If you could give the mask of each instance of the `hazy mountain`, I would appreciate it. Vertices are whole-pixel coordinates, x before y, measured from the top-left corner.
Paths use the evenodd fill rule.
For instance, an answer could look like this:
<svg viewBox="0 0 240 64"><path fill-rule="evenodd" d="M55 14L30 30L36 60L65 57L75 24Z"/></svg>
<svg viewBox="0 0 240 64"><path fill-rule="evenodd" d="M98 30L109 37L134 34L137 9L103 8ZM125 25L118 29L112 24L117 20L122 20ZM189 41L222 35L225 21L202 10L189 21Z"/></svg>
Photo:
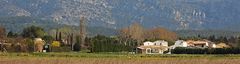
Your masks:
<svg viewBox="0 0 240 64"><path fill-rule="evenodd" d="M50 20L57 23L63 24L74 25L79 25L78 21L80 16L84 16L89 22L89 26L99 26L111 28L118 28L125 27L135 21L139 22L147 28L156 27L160 26L174 30L224 30L239 31L240 23L240 8L237 6L240 6L240 0L0 0L0 16L3 17L8 16L6 17L17 16L28 16L42 19L43 20Z"/></svg>

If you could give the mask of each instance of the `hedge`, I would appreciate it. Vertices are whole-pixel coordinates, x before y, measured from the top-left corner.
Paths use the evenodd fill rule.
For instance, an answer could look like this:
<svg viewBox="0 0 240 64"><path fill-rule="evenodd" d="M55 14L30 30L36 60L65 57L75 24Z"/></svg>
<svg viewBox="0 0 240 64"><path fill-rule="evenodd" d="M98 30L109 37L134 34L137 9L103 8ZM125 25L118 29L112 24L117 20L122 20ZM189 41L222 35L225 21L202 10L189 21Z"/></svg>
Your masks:
<svg viewBox="0 0 240 64"><path fill-rule="evenodd" d="M174 54L240 54L240 48L189 48L180 47L176 48L170 51Z"/></svg>

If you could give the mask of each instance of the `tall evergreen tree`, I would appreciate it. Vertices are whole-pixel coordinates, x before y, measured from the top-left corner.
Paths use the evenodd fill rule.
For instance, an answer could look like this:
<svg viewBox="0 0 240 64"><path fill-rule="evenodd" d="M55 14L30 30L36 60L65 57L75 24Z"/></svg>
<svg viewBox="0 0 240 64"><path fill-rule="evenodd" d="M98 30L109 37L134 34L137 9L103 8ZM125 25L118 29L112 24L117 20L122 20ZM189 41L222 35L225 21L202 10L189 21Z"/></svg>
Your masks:
<svg viewBox="0 0 240 64"><path fill-rule="evenodd" d="M59 32L59 33L58 37L59 35L58 40L61 41L62 39L62 32Z"/></svg>
<svg viewBox="0 0 240 64"><path fill-rule="evenodd" d="M80 36L81 46L79 47L85 48L86 46L85 45L86 31L85 23L85 19L86 18L82 17L80 19Z"/></svg>

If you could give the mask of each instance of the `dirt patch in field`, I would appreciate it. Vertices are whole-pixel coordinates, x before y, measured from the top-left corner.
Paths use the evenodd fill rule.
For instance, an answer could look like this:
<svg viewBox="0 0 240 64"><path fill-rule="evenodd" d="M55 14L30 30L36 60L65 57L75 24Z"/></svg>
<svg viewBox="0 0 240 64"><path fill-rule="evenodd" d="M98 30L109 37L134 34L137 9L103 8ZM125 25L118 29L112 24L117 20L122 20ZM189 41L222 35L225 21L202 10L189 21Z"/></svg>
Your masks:
<svg viewBox="0 0 240 64"><path fill-rule="evenodd" d="M73 57L75 58L63 57L0 57L0 64L240 64L240 59L228 58L215 59L203 58L81 58Z"/></svg>

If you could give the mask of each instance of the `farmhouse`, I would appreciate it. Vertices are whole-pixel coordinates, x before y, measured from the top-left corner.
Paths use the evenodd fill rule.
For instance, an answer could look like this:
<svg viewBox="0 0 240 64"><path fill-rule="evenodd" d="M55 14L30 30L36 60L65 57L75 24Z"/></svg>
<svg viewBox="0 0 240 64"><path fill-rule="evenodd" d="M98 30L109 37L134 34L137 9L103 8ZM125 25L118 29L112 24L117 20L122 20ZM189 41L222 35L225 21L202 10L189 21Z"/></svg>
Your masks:
<svg viewBox="0 0 240 64"><path fill-rule="evenodd" d="M216 44L216 48L229 48L232 47L224 43L218 43L220 44Z"/></svg>
<svg viewBox="0 0 240 64"><path fill-rule="evenodd" d="M163 52L168 50L168 42L167 42L163 40L157 40L159 41L152 42L148 41L143 43L143 45L138 47L137 48L141 50L141 53L146 54L163 54Z"/></svg>
<svg viewBox="0 0 240 64"><path fill-rule="evenodd" d="M187 46L190 47L204 48L216 48L216 46L213 42L206 40L197 40L199 41L187 40L189 41L185 41L187 42Z"/></svg>
<svg viewBox="0 0 240 64"><path fill-rule="evenodd" d="M178 40L174 42L176 43L168 48L173 49L175 49L177 47L182 47L195 48L216 48L216 44L213 43L213 42L206 40L197 40L199 41L190 40L186 41L182 40Z"/></svg>

